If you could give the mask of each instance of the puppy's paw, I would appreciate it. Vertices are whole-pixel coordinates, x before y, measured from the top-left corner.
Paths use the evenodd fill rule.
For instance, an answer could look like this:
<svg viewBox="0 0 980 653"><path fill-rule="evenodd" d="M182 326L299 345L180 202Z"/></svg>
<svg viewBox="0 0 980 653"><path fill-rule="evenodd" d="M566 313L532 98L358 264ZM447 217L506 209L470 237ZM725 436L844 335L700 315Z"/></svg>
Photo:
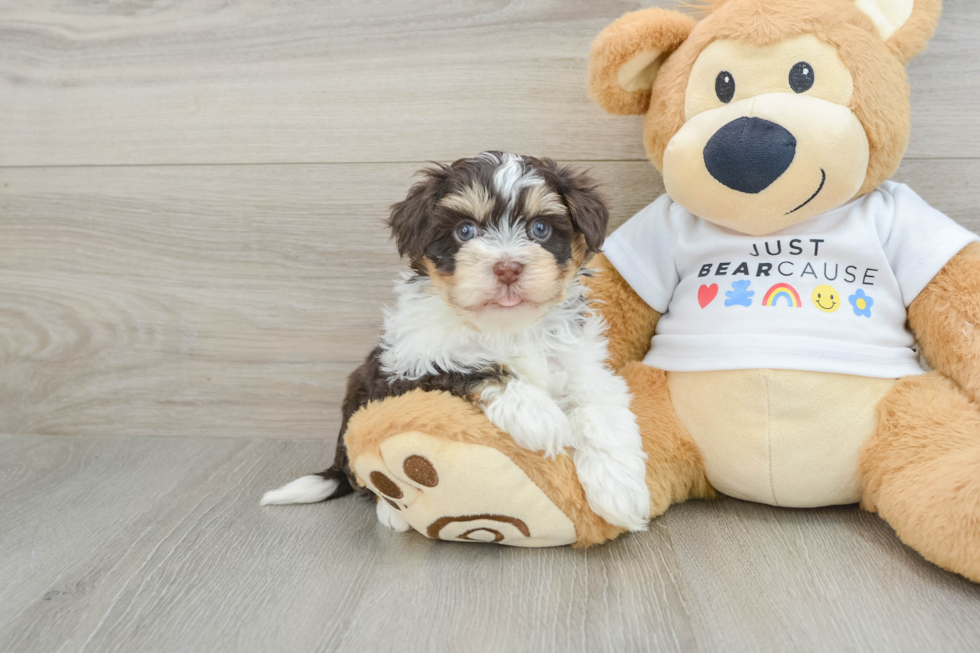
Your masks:
<svg viewBox="0 0 980 653"><path fill-rule="evenodd" d="M641 450L633 451L622 449L604 449L585 448L576 450L573 457L579 480L585 491L588 504L592 510L610 524L634 531L646 530L650 512L650 494L645 481L646 469L646 457Z"/></svg>
<svg viewBox="0 0 980 653"><path fill-rule="evenodd" d="M635 416L627 407L615 405L585 405L572 410L570 417L576 450L574 458L577 473L585 491L588 502L594 512L611 524L633 530L645 530L650 514L651 499L646 483L646 455L643 451L641 438Z"/></svg>
<svg viewBox="0 0 980 653"><path fill-rule="evenodd" d="M491 423L509 434L518 445L531 451L542 451L549 457L553 458L564 452L564 446L568 442L571 430L567 416L549 395L541 389L526 383L516 381L510 383L502 390L496 387L485 389L481 397L485 414Z"/></svg>
<svg viewBox="0 0 980 653"><path fill-rule="evenodd" d="M611 405L584 405L572 409L568 416L571 428L572 438L570 446L585 449L618 449L631 450L642 453L642 441L635 415L626 407Z"/></svg>
<svg viewBox="0 0 980 653"><path fill-rule="evenodd" d="M390 506L385 498L380 496L377 498L376 511L376 515L379 523L384 526L397 532L407 532L410 528L409 523Z"/></svg>

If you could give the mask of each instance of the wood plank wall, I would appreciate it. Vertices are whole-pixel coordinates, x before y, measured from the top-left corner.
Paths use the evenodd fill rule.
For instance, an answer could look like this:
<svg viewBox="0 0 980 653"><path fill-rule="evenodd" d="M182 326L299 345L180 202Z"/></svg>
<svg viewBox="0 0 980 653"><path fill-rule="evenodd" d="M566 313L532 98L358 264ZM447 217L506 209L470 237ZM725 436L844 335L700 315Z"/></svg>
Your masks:
<svg viewBox="0 0 980 653"><path fill-rule="evenodd" d="M662 192L662 181L643 156L639 119L606 116L586 98L584 79L589 42L602 27L625 11L663 2L572 0L407 0L396 2L214 0L89 2L30 2L0 1L0 432L16 433L297 438L332 437L345 376L372 346L394 275L402 268L382 224L388 206L400 198L425 160L446 161L494 148L552 157L591 168L604 185L617 225ZM972 229L980 229L980 39L980 6L973 0L946 0L945 16L930 50L912 63L913 131L906 161L898 175L933 204Z"/></svg>

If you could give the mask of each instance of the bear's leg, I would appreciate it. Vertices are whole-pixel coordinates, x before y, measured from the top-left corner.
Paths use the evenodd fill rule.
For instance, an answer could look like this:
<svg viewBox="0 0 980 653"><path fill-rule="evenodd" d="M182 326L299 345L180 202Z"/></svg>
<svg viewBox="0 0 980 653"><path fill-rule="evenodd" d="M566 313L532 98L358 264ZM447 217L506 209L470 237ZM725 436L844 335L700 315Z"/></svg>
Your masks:
<svg viewBox="0 0 980 653"><path fill-rule="evenodd" d="M522 448L496 427L474 405L445 393L417 391L371 404L352 416L346 436L352 465L360 482L375 492L386 505L380 511L386 524L408 525L429 537L452 540L490 541L519 546L548 546L565 543L580 547L605 542L625 531L602 520L590 510L570 456L564 454L553 459ZM705 478L699 452L680 423L670 403L665 373L635 362L621 370L633 393L632 409L636 412L647 460L647 485L651 493L651 516L659 515L670 505L688 498L714 495Z"/></svg>
<svg viewBox="0 0 980 653"><path fill-rule="evenodd" d="M864 486L862 508L879 513L894 529L902 541L939 566L980 583L980 409L948 378L934 372L926 375L901 378L879 404L876 430L862 451L860 470Z"/></svg>
<svg viewBox="0 0 980 653"><path fill-rule="evenodd" d="M707 481L700 451L681 422L671 402L665 372L639 362L632 362L620 369L619 373L627 382L633 395L631 407L637 418L644 450L647 454L647 485L651 493L651 518L660 515L671 505L692 498L710 498L716 494Z"/></svg>
<svg viewBox="0 0 980 653"><path fill-rule="evenodd" d="M541 453L523 449L490 422L479 408L447 393L418 391L370 404L351 418L345 438L352 466L360 483L371 489L387 505L378 511L383 523L403 522L430 538L458 541L486 541L517 546L592 545L615 537L624 530L608 524L590 510L568 454L549 459Z"/></svg>

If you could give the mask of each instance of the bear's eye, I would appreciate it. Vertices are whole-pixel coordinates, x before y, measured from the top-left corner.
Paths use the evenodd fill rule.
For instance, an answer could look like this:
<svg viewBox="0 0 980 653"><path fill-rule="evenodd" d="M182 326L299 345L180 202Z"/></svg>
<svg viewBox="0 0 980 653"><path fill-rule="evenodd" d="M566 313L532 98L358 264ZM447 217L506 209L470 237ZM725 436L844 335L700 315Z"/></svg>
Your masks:
<svg viewBox="0 0 980 653"><path fill-rule="evenodd" d="M715 91L717 96L720 101L726 104L730 102L733 98L735 93L735 81L733 75L726 71L721 71L716 78Z"/></svg>
<svg viewBox="0 0 980 653"><path fill-rule="evenodd" d="M813 85L815 81L815 76L811 65L805 62L798 62L791 70L789 76L789 83L793 91L797 93L802 93L808 91Z"/></svg>

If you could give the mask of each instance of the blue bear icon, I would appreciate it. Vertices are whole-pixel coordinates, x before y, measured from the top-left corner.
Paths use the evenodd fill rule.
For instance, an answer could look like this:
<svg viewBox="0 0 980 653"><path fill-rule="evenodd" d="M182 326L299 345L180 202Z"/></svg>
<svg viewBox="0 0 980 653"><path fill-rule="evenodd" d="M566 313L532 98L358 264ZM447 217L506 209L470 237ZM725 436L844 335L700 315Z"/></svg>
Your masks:
<svg viewBox="0 0 980 653"><path fill-rule="evenodd" d="M724 304L726 307L738 305L747 307L751 305L754 292L747 290L750 284L750 280L740 280L732 283L732 290L725 292L726 298Z"/></svg>

